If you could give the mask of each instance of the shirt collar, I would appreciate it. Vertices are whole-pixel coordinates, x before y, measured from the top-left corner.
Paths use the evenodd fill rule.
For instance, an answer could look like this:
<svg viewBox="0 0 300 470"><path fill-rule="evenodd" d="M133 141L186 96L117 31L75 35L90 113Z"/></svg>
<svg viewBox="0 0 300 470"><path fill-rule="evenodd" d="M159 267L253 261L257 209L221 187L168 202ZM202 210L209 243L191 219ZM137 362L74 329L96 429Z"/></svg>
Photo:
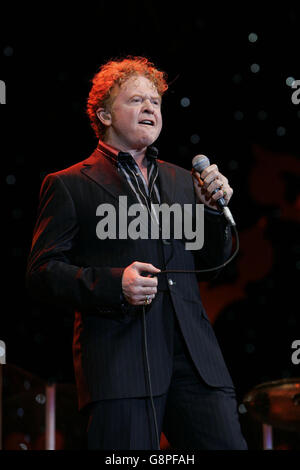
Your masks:
<svg viewBox="0 0 300 470"><path fill-rule="evenodd" d="M124 152L120 151L104 142L100 140L99 140L97 148L97 150L104 154L107 157L116 165L121 162L124 161L132 160L133 158L131 154L127 152ZM158 155L158 150L157 148L153 146L149 146L146 151L146 155L147 159L152 159L156 160Z"/></svg>

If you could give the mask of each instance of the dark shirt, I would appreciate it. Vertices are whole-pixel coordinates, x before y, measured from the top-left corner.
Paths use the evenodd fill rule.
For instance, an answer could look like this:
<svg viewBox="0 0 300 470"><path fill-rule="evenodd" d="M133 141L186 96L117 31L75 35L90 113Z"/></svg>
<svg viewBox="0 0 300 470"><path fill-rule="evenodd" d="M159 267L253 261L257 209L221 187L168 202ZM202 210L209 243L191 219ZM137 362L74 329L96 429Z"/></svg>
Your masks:
<svg viewBox="0 0 300 470"><path fill-rule="evenodd" d="M157 160L158 151L155 147L151 146L147 148L145 156L147 161L148 186L139 167L130 153L119 151L100 140L96 149L99 151L115 165L136 195L138 202L149 208L149 201L160 204L160 198L158 180L158 168L156 158Z"/></svg>

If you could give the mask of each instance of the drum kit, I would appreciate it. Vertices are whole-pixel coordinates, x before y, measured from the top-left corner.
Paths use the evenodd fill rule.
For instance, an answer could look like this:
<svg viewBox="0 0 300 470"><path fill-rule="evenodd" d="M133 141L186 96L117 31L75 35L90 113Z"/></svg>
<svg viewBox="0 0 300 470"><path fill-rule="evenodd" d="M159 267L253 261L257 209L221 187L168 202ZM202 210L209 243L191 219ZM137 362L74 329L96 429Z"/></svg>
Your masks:
<svg viewBox="0 0 300 470"><path fill-rule="evenodd" d="M267 450L273 449L272 428L275 428L289 431L300 432L300 378L290 378L266 382L255 387L245 395L243 402L249 414L256 420L262 423L263 429L263 448Z"/></svg>
<svg viewBox="0 0 300 470"><path fill-rule="evenodd" d="M71 383L52 383L18 367L12 364L0 365L0 450L59 450L63 449L72 450L84 445L84 433L86 425L86 418L78 413L77 406L77 396L75 384Z"/></svg>
<svg viewBox="0 0 300 470"><path fill-rule="evenodd" d="M0 368L0 450L4 442L4 448L20 449L27 448L37 449L41 448L52 449L66 448L65 436L73 433L78 426L78 435L80 436L85 428L85 422L80 423L75 415L77 400L75 385L71 384L49 384L37 377L13 365L1 366ZM244 396L243 403L248 413L255 421L262 423L263 449L268 450L273 449L273 428L300 433L300 378L289 378L262 383L255 387ZM6 436L1 435L3 418L6 425ZM2 367L5 367L4 382L1 375ZM69 419L70 425L67 430L66 423ZM5 393L2 398L2 385ZM72 441L79 439L74 435ZM1 398L5 407L1 406ZM59 431L63 432L59 436ZM81 445L79 440L77 445Z"/></svg>

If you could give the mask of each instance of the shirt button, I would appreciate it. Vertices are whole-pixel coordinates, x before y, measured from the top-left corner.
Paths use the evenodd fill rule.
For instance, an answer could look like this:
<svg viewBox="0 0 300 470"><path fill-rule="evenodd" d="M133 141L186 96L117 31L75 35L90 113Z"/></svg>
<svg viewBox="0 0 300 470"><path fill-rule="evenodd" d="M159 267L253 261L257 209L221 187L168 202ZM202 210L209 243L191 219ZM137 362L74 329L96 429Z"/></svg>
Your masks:
<svg viewBox="0 0 300 470"><path fill-rule="evenodd" d="M168 283L171 287L174 283L175 282L171 279L168 279Z"/></svg>

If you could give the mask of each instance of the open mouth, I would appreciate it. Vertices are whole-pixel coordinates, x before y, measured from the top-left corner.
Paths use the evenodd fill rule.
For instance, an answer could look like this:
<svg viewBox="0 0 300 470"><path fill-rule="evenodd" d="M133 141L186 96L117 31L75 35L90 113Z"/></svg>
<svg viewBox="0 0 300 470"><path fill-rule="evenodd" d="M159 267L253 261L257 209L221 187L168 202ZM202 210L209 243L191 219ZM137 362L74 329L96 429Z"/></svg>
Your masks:
<svg viewBox="0 0 300 470"><path fill-rule="evenodd" d="M144 125L154 126L154 122L149 120L143 120L138 123Z"/></svg>

